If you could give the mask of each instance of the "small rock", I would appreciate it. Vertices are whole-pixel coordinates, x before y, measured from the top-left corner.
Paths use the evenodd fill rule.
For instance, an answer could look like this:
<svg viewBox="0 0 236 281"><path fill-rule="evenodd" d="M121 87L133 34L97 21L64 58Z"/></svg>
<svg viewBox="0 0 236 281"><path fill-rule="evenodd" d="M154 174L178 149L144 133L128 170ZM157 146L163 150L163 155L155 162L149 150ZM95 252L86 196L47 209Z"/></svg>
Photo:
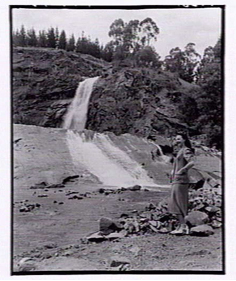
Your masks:
<svg viewBox="0 0 236 281"><path fill-rule="evenodd" d="M36 269L35 262L32 258L26 257L24 258L23 258L19 261L18 265L19 271L31 271Z"/></svg>
<svg viewBox="0 0 236 281"><path fill-rule="evenodd" d="M69 191L66 193L66 197L67 196L74 194L78 194L80 192L73 191Z"/></svg>
<svg viewBox="0 0 236 281"><path fill-rule="evenodd" d="M40 182L42 183L38 183L33 186L30 187L30 189L44 189L48 184L45 182Z"/></svg>
<svg viewBox="0 0 236 281"><path fill-rule="evenodd" d="M222 223L216 220L213 220L211 224L212 227L215 228L220 228L222 225Z"/></svg>
<svg viewBox="0 0 236 281"><path fill-rule="evenodd" d="M54 184L47 186L47 188L63 188L66 186L63 184Z"/></svg>
<svg viewBox="0 0 236 281"><path fill-rule="evenodd" d="M146 210L155 210L156 209L156 205L154 203L150 203L146 208Z"/></svg>
<svg viewBox="0 0 236 281"><path fill-rule="evenodd" d="M153 215L149 212L142 212L140 215L141 218L148 218L146 219L151 220L152 216Z"/></svg>
<svg viewBox="0 0 236 281"><path fill-rule="evenodd" d="M76 195L70 197L67 199L75 199L80 200L85 199L83 197Z"/></svg>
<svg viewBox="0 0 236 281"><path fill-rule="evenodd" d="M190 235L203 236L208 236L214 234L214 231L212 227L211 226L204 224L206 225L199 225L192 228L191 227L190 234Z"/></svg>
<svg viewBox="0 0 236 281"><path fill-rule="evenodd" d="M79 175L75 175L73 176L69 176L65 178L62 182L62 184L66 184L68 182L74 182L74 180L80 177Z"/></svg>
<svg viewBox="0 0 236 281"><path fill-rule="evenodd" d="M152 220L148 222L151 223L149 224L155 227L157 226L157 221Z"/></svg>
<svg viewBox="0 0 236 281"><path fill-rule="evenodd" d="M60 202L57 204L61 205L65 203L64 202Z"/></svg>
<svg viewBox="0 0 236 281"><path fill-rule="evenodd" d="M20 208L19 211L22 212L30 212L30 209L24 206Z"/></svg>
<svg viewBox="0 0 236 281"><path fill-rule="evenodd" d="M207 214L203 212L197 211L193 211L189 213L185 218L186 223L190 225L190 226L194 226L201 225L207 223L209 219Z"/></svg>
<svg viewBox="0 0 236 281"><path fill-rule="evenodd" d="M150 229L155 232L156 232L157 234L158 230L157 228L150 224Z"/></svg>
<svg viewBox="0 0 236 281"><path fill-rule="evenodd" d="M91 236L86 237L87 241L94 242L101 242L105 240L106 238L99 232L97 232L90 235Z"/></svg>
<svg viewBox="0 0 236 281"><path fill-rule="evenodd" d="M38 197L43 198L44 197L48 197L48 195L46 194L42 194L38 195Z"/></svg>
<svg viewBox="0 0 236 281"><path fill-rule="evenodd" d="M49 244L45 244L43 247L46 249L50 249L58 247L57 246L57 244L55 243L47 243Z"/></svg>
<svg viewBox="0 0 236 281"><path fill-rule="evenodd" d="M137 191L141 190L142 187L139 185L135 185L131 187L126 188L129 190L132 191Z"/></svg>
<svg viewBox="0 0 236 281"><path fill-rule="evenodd" d="M164 227L163 227L157 231L159 232L157 233L166 234L170 232L170 230L168 228Z"/></svg>
<svg viewBox="0 0 236 281"><path fill-rule="evenodd" d="M128 250L134 254L134 256L138 256L138 255L141 250L138 246L133 246Z"/></svg>
<svg viewBox="0 0 236 281"><path fill-rule="evenodd" d="M209 206L204 209L211 215L213 215L220 211L220 208L219 208L215 206Z"/></svg>
<svg viewBox="0 0 236 281"><path fill-rule="evenodd" d="M130 264L130 262L127 258L123 257L115 256L116 257L112 257L111 260L110 267L118 267L122 265Z"/></svg>
<svg viewBox="0 0 236 281"><path fill-rule="evenodd" d="M124 238L127 234L127 231L123 230L119 232L115 232L111 233L105 237L109 240L118 239Z"/></svg>

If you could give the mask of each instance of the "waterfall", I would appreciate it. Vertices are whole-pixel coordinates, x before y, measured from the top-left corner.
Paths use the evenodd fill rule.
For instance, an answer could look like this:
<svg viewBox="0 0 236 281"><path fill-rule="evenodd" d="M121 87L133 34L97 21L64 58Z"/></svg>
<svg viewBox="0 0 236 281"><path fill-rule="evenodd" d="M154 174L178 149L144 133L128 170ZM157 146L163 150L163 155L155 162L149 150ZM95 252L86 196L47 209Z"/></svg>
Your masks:
<svg viewBox="0 0 236 281"><path fill-rule="evenodd" d="M67 143L72 158L75 165L83 166L86 169L99 178L102 183L109 186L128 186L136 184L148 186L157 186L152 179L148 176L146 171L141 167L139 163L132 159L122 150L117 147L107 135L96 133L94 134L93 138L87 138L84 132L81 133L72 131L67 131Z"/></svg>
<svg viewBox="0 0 236 281"><path fill-rule="evenodd" d="M76 91L75 97L74 98L69 108L64 120L63 128L68 129L72 129L76 130L81 131L84 129L86 124L87 118L88 105L93 86L99 77L95 77L93 78L89 78L80 83Z"/></svg>
<svg viewBox="0 0 236 281"><path fill-rule="evenodd" d="M68 129L67 134L67 144L74 166L81 170L87 171L97 177L104 185L111 186L130 186L136 184L147 186L157 186L154 182L152 178L149 177L146 170L137 162L133 159L124 151L115 145L108 135L98 133L94 132L84 131L86 125L88 105L93 86L99 77L96 77L87 79L79 84L74 98L65 117L63 128Z"/></svg>

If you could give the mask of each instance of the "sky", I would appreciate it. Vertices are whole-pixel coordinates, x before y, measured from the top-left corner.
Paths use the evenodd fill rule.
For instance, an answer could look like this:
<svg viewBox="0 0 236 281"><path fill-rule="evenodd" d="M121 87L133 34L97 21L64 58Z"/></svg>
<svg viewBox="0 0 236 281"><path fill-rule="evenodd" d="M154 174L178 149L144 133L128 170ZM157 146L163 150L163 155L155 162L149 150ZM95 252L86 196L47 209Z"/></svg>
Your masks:
<svg viewBox="0 0 236 281"><path fill-rule="evenodd" d="M21 25L25 26L26 30L34 28L38 34L38 30L46 30L51 27L58 27L59 31L65 30L68 38L73 33L76 39L82 34L82 31L94 41L98 37L100 44L104 45L112 39L107 35L110 29L110 25L117 19L121 18L125 23L135 19L142 20L148 17L152 18L160 29L160 33L157 38L157 41L152 43L156 50L163 60L172 48L179 47L183 50L186 45L191 42L195 43L196 51L202 56L206 47L215 45L221 33L221 8L189 8L167 9L158 9L158 7L154 9L139 9L135 10L115 9L38 9L13 8L12 12L13 20L13 30L20 29Z"/></svg>

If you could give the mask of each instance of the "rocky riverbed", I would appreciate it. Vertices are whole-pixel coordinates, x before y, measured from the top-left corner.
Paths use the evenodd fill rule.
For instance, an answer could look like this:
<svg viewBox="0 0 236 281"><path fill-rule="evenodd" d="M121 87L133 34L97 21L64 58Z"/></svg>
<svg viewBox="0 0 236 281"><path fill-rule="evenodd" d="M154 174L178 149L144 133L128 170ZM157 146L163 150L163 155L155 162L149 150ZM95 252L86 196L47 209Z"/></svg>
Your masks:
<svg viewBox="0 0 236 281"><path fill-rule="evenodd" d="M151 156L151 150L147 151L148 144L137 138L125 136L117 138L113 135L113 142L121 147L125 147L126 138L130 140L130 146L125 148L137 162L144 165L153 174L158 173L152 179L163 184L155 186L134 185L129 187L119 186L115 187L107 186L99 182L98 178L90 173L85 173L82 166L75 165L68 149L65 136L67 130L18 125L14 127L14 184L13 207L13 260L14 272L28 272L68 270L79 271L93 270L98 271L121 271L168 270L221 271L223 250L222 235L222 219L221 206L222 201L220 183L220 167L219 158L206 151L199 152L197 157L201 164L202 173L205 181L203 185L193 184L190 191L190 206L188 222L190 229L190 235L182 236L173 236L168 233L175 225L175 218L170 216L166 207L170 190L165 172L170 164L166 164L159 159L154 161Z"/></svg>
<svg viewBox="0 0 236 281"><path fill-rule="evenodd" d="M212 229L212 233L186 235L180 237L171 235L164 230L165 219L155 220L154 215L161 202L168 197L169 190L159 191L142 190L110 191L97 186L81 185L70 183L64 187L26 190L14 199L14 268L15 272L22 271L92 270L102 271L107 270L194 270L206 270L218 271L222 270L222 239L221 226L214 227L211 220L211 227L207 224ZM112 229L111 224L120 221L125 221L128 227L122 230ZM157 227L157 221L163 226ZM206 216L205 221L196 223L207 223ZM135 221L137 229L133 226Z"/></svg>

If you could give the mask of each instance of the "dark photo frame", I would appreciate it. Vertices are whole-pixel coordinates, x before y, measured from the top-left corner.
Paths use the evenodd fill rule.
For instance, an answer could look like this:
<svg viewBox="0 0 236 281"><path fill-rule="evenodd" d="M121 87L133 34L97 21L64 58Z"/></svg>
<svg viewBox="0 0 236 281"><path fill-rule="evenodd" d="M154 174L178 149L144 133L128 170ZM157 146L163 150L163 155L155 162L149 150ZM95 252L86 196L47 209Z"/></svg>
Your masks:
<svg viewBox="0 0 236 281"><path fill-rule="evenodd" d="M150 274L202 274L225 275L225 269L225 153L224 140L225 38L225 5L174 6L161 6L148 5L136 6L42 6L10 5L9 10L10 19L11 73L11 256L11 275L27 275ZM87 53L74 52L65 48L36 46L32 43L19 43L21 28L15 29L14 12L21 9L36 10L96 10L111 11L116 9L126 11L216 9L220 10L221 45L218 49L217 59L208 64L203 62L203 53L201 60L205 72L200 72L198 79L202 80L201 89L196 87L185 93L190 84L198 85L192 76L185 73L175 75L178 69L173 70L173 57L162 61L168 64L168 78L157 60L145 66L140 59L138 66L119 58L112 66L112 58L103 64L103 58ZM195 195L193 210L207 215L205 225L209 225L215 230L213 235L205 234L186 236L181 243L181 236L169 242L169 234L159 234L156 221L150 229L150 221L155 221L152 209L161 210L158 199L167 197L166 180L170 173L169 168L174 157L173 138L180 130L186 132L194 145L195 152L199 150L201 159L215 159L219 166L219 172L212 169L206 171L204 164L199 178L199 167L191 175L195 180L191 186L192 194L197 194L201 203L196 204ZM100 90L94 90L84 127L88 131L84 134L76 133L69 136L70 160L64 147L66 130L80 131L80 127L61 127L65 113L74 96L78 83L95 76L101 77L107 82L94 81ZM135 166L129 167L133 162L141 164L137 168L138 178L144 169L147 174L140 176L144 183L139 185L135 182L123 187L120 174L116 179L119 186L117 193L111 188L112 184L109 180L103 185L107 178L107 174L99 178L101 167L112 168L113 162L103 162L103 158L92 145L84 148L84 152L77 155L78 143L93 143L94 138L98 138L96 144L102 152L116 144L116 151L109 152L110 158L117 157L119 165L132 173ZM126 245L116 246L123 238L116 237L111 240L100 237L88 240L88 235L95 226L100 228L109 223L115 233L120 233L121 226L109 218L109 211L114 220L120 217L119 223L127 223L127 218L139 217L148 223L149 231L137 232L123 239L136 238L141 241L143 235L147 241L135 245L128 241ZM142 105L145 109L145 101L155 107L164 98L168 99L173 111L178 107L182 115L177 122L173 116L166 117L164 109L158 112L158 118L152 115L152 122L159 125L151 125L145 130L138 129L145 125L142 121L135 123L136 119L143 120L149 118L136 116L137 112L136 104L127 93L135 95L138 88L142 93ZM131 79L133 84L126 83L119 93L121 100L111 97L103 100L101 88L106 93L105 84L110 80L107 91L111 91L119 81L109 77L122 75L128 80ZM171 261L162 253L178 249L170 243L180 243L184 253L179 252L182 267L176 262L176 268L171 266ZM140 84L135 68L153 67L149 78ZM214 205L203 200L204 194L197 193L206 183L213 197ZM85 211L85 219L75 215L70 218L69 214L77 204L82 204ZM114 259L109 250L107 257L102 256L99 264L99 243L104 243L103 251L109 248L108 243L114 248ZM154 235L161 244L157 247L158 253L154 255L150 248L145 249L145 243L155 244L153 240ZM164 96L152 98L149 89L153 78L157 93L161 92ZM116 117L112 116L112 111L102 108L102 101L107 102L107 107L115 109L114 103L119 103ZM107 204L103 201L110 198L115 202L113 208L102 206L102 211L95 208L100 204ZM214 105L214 93L207 88L207 83L221 91ZM24 30L26 37L39 38L31 26L27 26L28 33ZM159 186L158 193L145 182L146 176ZM137 150L150 149L147 162L143 153L135 154L134 142ZM203 119L193 113L200 106L204 107L201 112ZM98 116L96 111L101 107L104 115L109 114L105 123L102 113ZM129 250L134 256L134 262L123 254ZM163 162L158 167L159 176L155 174L155 165L148 161L156 163ZM87 40L85 35L86 42L96 47L95 38ZM195 106L194 94L198 95L201 102ZM146 261L148 254L154 266L147 266ZM56 89L54 84L50 84L57 76L59 82ZM82 231L75 237L76 233L74 227L80 228L80 222ZM91 210L85 210L90 206L84 202L91 199ZM163 90L161 83L166 83L168 79L168 87ZM146 70L139 74L144 77L150 73ZM201 263L201 258L209 261L209 265ZM75 188L76 184L84 186L80 191ZM96 251L97 259L89 259ZM71 265L77 260L79 269ZM91 169L87 174L84 169L90 165ZM203 88L209 96L200 94ZM193 242L194 237L199 242L199 247ZM58 41L63 39L59 29ZM91 152L89 163L85 156ZM196 132L204 138L195 138ZM66 228L57 233L59 226ZM156 75L162 77L157 84ZM128 113L121 116L120 109ZM48 27L47 39L52 28ZM208 50L210 54L216 50L213 48ZM56 155L57 145L59 152L62 156ZM220 206L214 202L220 198ZM135 110L128 114L132 105ZM201 127L200 121L205 127L205 132ZM60 225L60 214L64 220ZM67 242L74 236L73 243ZM189 113L186 104L191 105ZM81 165L78 159L85 159ZM92 161L92 156L100 159ZM159 213L164 223L164 215ZM121 171L116 169L114 175ZM145 100L146 94L151 97ZM197 121L194 128L194 117ZM58 100L64 100L59 105ZM176 124L181 120L181 126ZM126 133L132 136L126 138ZM142 212L150 213L145 216ZM88 184L90 189L86 191Z"/></svg>

